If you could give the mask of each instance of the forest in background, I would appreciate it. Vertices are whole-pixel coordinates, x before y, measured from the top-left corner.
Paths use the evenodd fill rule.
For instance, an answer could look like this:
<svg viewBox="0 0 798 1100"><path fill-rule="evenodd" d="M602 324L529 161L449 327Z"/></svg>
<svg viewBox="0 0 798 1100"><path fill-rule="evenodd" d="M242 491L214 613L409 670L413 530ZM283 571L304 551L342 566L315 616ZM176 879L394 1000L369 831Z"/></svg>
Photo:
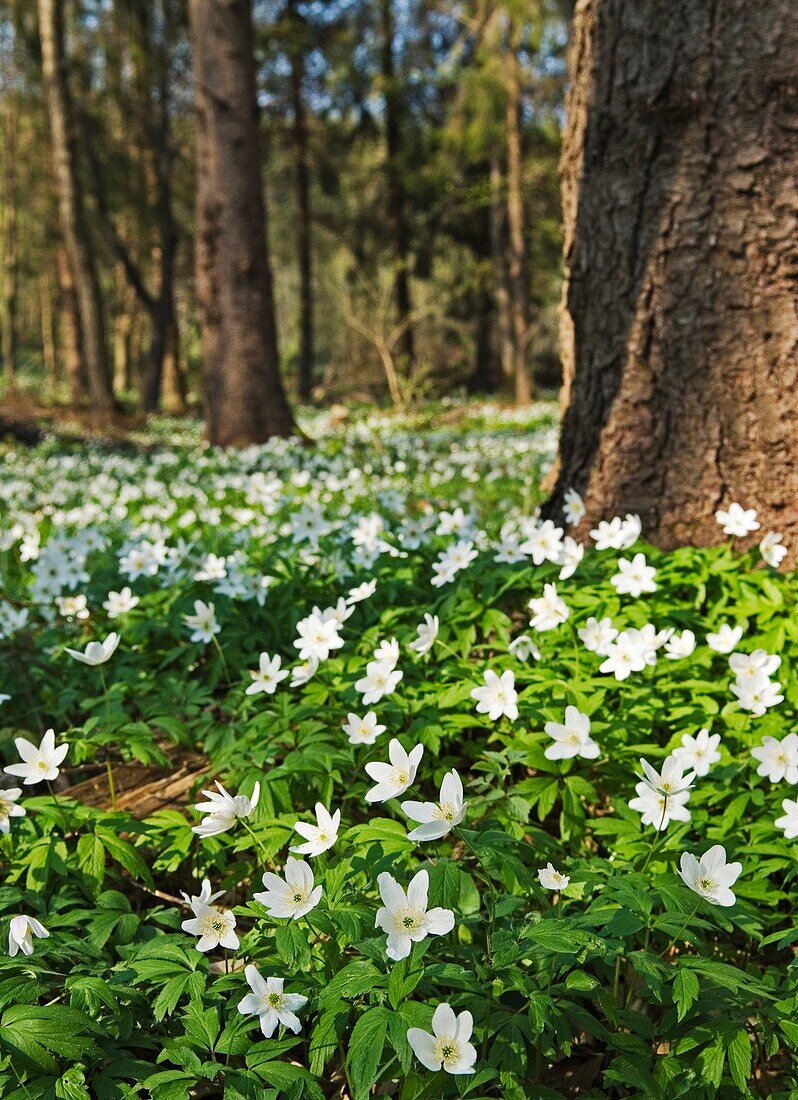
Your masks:
<svg viewBox="0 0 798 1100"><path fill-rule="evenodd" d="M254 3L252 27L279 362L289 398L321 401L389 398L396 404L457 388L527 399L535 387L555 387L559 380L557 337L562 251L557 169L564 113L566 20L562 5L554 2L394 0L267 1ZM76 273L68 258L58 200L57 163L42 71L44 28L55 31L77 184L79 246L98 286L100 340L115 398L128 408L179 412L200 398L202 357L195 272L197 157L193 54L185 0L1 0L0 5L0 214L2 360L5 394L32 391L47 402L86 403L89 389Z"/></svg>

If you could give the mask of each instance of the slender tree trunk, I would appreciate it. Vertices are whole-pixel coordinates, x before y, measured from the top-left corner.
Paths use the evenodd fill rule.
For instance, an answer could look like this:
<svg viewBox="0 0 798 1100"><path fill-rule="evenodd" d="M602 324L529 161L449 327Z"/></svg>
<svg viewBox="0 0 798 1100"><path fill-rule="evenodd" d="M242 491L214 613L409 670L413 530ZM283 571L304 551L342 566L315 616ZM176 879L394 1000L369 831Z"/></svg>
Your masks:
<svg viewBox="0 0 798 1100"><path fill-rule="evenodd" d="M73 404L81 403L87 395L87 384L82 345L80 316L69 262L64 248L60 247L57 252L57 264L60 294L61 340L66 371L69 382L71 399Z"/></svg>
<svg viewBox="0 0 798 1100"><path fill-rule="evenodd" d="M381 0L382 32L382 77L384 94L386 154L385 170L388 188L388 208L386 212L390 230L394 266L397 321L407 325L400 340L399 353L407 367L411 367L415 359L415 342L412 326L407 323L412 311L412 303L409 272L410 250L404 181L404 166L402 152L402 99L395 67L394 52L395 35L393 13L393 0Z"/></svg>
<svg viewBox="0 0 798 1100"><path fill-rule="evenodd" d="M505 225L506 202L504 196L504 184L501 163L498 155L494 150L490 160L490 203L489 230L493 269L493 285L497 311L502 390L515 393L515 364L507 256Z"/></svg>
<svg viewBox="0 0 798 1100"><path fill-rule="evenodd" d="M508 48L505 61L506 87L507 216L509 242L508 257L508 273L512 334L514 394L517 404L526 404L531 400L532 390L529 366L530 338L528 299L529 289L526 237L526 220L523 195L522 111L522 93L519 56L521 46L519 21L513 17L510 24Z"/></svg>
<svg viewBox="0 0 798 1100"><path fill-rule="evenodd" d="M713 512L732 501L757 508L763 527L798 537L798 325L797 321L798 155L795 61L798 51L798 24L788 0L733 0L705 5L686 0L653 0L634 6L619 0L578 0L573 22L572 75L563 161L567 310L564 373L569 401L562 427L559 476L549 509L555 515L569 485L583 493L588 507L584 531L602 517L639 512L646 535L665 547L722 540Z"/></svg>
<svg viewBox="0 0 798 1100"><path fill-rule="evenodd" d="M0 327L2 331L2 355L6 387L10 390L16 386L17 354L17 305L18 283L17 208L18 199L17 176L17 118L16 105L12 96L8 96L0 116L4 136L3 175L4 190L3 201L2 268L2 296L0 318Z"/></svg>
<svg viewBox="0 0 798 1100"><path fill-rule="evenodd" d="M41 333L44 365L46 378L51 389L55 389L59 380L59 369L54 330L54 318L52 300L53 292L51 271L47 268L41 271L38 280Z"/></svg>
<svg viewBox="0 0 798 1100"><path fill-rule="evenodd" d="M130 393L132 385L131 354L131 336L136 305L136 297L128 283L124 270L118 268L117 277L119 297L117 315L114 322L113 339L113 382L115 394Z"/></svg>
<svg viewBox="0 0 798 1100"><path fill-rule="evenodd" d="M310 172L309 166L307 116L304 94L305 72L305 57L304 26L296 11L295 0L288 0L289 31L290 35L291 87L293 114L293 145L295 176L297 223L297 251L300 285L298 393L301 400L311 400L314 373L312 259L311 240Z"/></svg>
<svg viewBox="0 0 798 1100"><path fill-rule="evenodd" d="M196 246L197 284L203 342L207 428L209 441L224 446L244 446L294 432L293 420L281 382L268 245L266 209L262 183L252 21L250 0L190 0L189 11L194 53L198 131L197 241Z"/></svg>
<svg viewBox="0 0 798 1100"><path fill-rule="evenodd" d="M176 320L169 335L166 352L163 363L162 402L164 411L170 415L180 415L186 411L186 397L185 380L180 362L180 348Z"/></svg>
<svg viewBox="0 0 798 1100"><path fill-rule="evenodd" d="M45 97L51 137L54 173L63 238L72 275L80 320L81 342L92 403L100 412L111 412L114 407L106 345L104 321L98 276L82 199L82 188L78 178L78 158L72 123L72 108L66 76L66 62L64 45L63 0L37 0Z"/></svg>

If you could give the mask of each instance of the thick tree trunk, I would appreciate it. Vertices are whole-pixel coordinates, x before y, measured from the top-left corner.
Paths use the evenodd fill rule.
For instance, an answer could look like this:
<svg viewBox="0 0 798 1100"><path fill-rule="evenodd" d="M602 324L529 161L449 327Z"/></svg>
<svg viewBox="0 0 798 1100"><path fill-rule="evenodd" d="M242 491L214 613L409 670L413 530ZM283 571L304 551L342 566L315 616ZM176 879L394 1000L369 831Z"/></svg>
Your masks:
<svg viewBox="0 0 798 1100"><path fill-rule="evenodd" d="M17 208L18 199L17 178L17 114L13 97L9 96L0 117L4 138L3 161L3 180L4 186L2 232L2 297L0 303L0 328L2 335L2 354L4 375L7 389L13 389L16 384L17 354L17 305L18 283Z"/></svg>
<svg viewBox="0 0 798 1100"><path fill-rule="evenodd" d="M798 536L798 273L796 249L798 230L798 131L796 127L798 26L788 0L697 4L690 0L651 0L637 5L618 0L578 0L572 28L572 79L563 160L563 193L567 287L563 350L567 408L562 427L559 474L549 511L557 512L566 488L573 485L587 500L586 531L598 518L633 512L641 514L645 533L663 546L712 543L723 537L712 515L733 500L758 508L763 527Z"/></svg>
<svg viewBox="0 0 798 1100"><path fill-rule="evenodd" d="M404 327L398 346L406 368L412 367L415 359L415 340L411 322L412 302L409 271L410 253L402 152L402 104L394 58L394 38L393 0L381 0L382 42L381 72L385 107L386 172L388 208L386 212L391 239L395 277L396 310L398 323Z"/></svg>
<svg viewBox="0 0 798 1100"><path fill-rule="evenodd" d="M266 212L261 175L252 19L250 0L190 0L189 11L193 44L198 120L197 151L197 284L203 343L207 432L210 442L227 446L244 446L295 431L280 377L271 273L268 254Z"/></svg>
<svg viewBox="0 0 798 1100"><path fill-rule="evenodd" d="M62 234L72 276L80 320L81 343L92 404L100 411L111 412L114 407L106 345L104 321L99 283L78 176L77 150L72 125L72 111L67 82L64 43L63 0L37 0L45 97L51 138L54 172Z"/></svg>
<svg viewBox="0 0 798 1100"><path fill-rule="evenodd" d="M532 392L529 364L530 340L528 301L529 287L526 238L526 219L523 192L522 119L522 95L519 54L521 46L519 22L513 18L510 28L508 50L505 61L506 83L507 215L509 243L508 267L512 337L514 394L517 404L530 403Z"/></svg>
<svg viewBox="0 0 798 1100"><path fill-rule="evenodd" d="M298 391L300 399L307 401L311 399L314 373L312 259L311 240L310 173L309 169L307 115L304 96L305 70L305 57L304 26L296 11L295 0L288 0L288 14L291 21L290 33L291 85L293 116L293 146L295 177L297 226L297 252L300 286Z"/></svg>

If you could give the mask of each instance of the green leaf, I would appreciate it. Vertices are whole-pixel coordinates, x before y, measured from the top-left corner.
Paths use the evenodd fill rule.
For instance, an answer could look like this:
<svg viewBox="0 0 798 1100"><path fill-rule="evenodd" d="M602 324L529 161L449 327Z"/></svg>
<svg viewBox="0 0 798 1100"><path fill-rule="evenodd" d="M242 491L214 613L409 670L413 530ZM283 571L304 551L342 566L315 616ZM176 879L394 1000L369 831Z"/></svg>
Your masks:
<svg viewBox="0 0 798 1100"><path fill-rule="evenodd" d="M353 999L362 994L376 988L384 987L387 978L372 963L365 960L356 960L346 965L337 975L336 974L321 992L319 996L319 1007L324 1008L329 1007L336 1001L342 998Z"/></svg>
<svg viewBox="0 0 798 1100"><path fill-rule="evenodd" d="M347 1062L354 1091L354 1100L367 1100L379 1073L379 1067L390 1018L390 1014L385 1008L377 1007L368 1010L358 1019L352 1032L349 1044Z"/></svg>
<svg viewBox="0 0 798 1100"><path fill-rule="evenodd" d="M751 1041L746 1030L740 1029L729 1043L726 1051L729 1069L733 1080L741 1092L746 1092L748 1085L748 1081L751 1073L752 1059L752 1052Z"/></svg>
<svg viewBox="0 0 798 1100"><path fill-rule="evenodd" d="M690 970L680 968L673 982L672 992L674 1003L677 1007L677 1015L679 1022L683 1019L693 1004L697 1000L699 992L699 984L697 976Z"/></svg>

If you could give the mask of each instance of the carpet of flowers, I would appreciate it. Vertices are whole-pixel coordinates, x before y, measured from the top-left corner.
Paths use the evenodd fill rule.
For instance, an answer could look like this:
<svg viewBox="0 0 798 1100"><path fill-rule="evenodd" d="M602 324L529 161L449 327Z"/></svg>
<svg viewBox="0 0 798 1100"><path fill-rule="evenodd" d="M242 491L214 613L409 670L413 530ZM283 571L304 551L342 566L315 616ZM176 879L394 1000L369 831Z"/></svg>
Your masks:
<svg viewBox="0 0 798 1100"><path fill-rule="evenodd" d="M795 954L798 722L796 581L777 533L759 528L753 499L718 511L718 547L661 552L648 545L637 517L606 517L583 549L567 533L582 511L575 493L555 523L538 518L539 484L556 444L553 412L541 405L525 420L482 409L448 427L424 427L371 416L308 447L285 441L235 454L162 443L144 452L58 446L3 450L0 483L0 1095L9 1098L125 1098L420 1098L789 1097L798 1096L798 990ZM144 813L118 808L115 778L133 761L170 771L183 753L201 761L184 803ZM70 795L86 777L105 785L101 809Z"/></svg>

